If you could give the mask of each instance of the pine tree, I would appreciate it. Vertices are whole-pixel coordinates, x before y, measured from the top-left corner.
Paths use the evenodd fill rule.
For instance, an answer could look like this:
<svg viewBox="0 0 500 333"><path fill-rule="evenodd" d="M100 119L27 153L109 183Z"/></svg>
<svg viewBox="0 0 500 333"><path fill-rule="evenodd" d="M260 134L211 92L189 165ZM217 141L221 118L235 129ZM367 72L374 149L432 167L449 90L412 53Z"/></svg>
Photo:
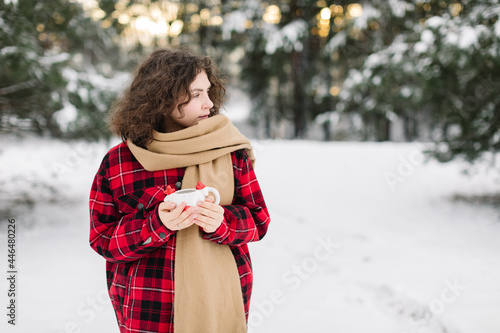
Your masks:
<svg viewBox="0 0 500 333"><path fill-rule="evenodd" d="M1 0L0 5L0 132L29 131L61 137L87 136L94 138L106 135L106 131L101 131L103 116L116 92L114 87L105 85L106 79L105 75L112 76L112 52L115 48L112 41L113 31L101 28L100 22L87 17L78 3L65 0L43 2L32 0L22 0L9 2Z"/></svg>
<svg viewBox="0 0 500 333"><path fill-rule="evenodd" d="M244 30L232 29L232 35L245 36L245 57L241 60L242 72L241 79L247 85L253 104L253 112L252 116L255 121L264 119L267 137L273 137L273 128L278 123L284 120L290 121L293 125L293 138L302 138L306 136L308 125L315 114L313 107L314 92L311 83L315 73L318 69L317 62L321 45L321 38L312 32L317 22L317 16L322 8L314 1L309 0L305 1L290 0L279 2L272 2L268 4L253 2L246 3L240 11L244 18L246 14L247 22L251 22L250 28Z"/></svg>
<svg viewBox="0 0 500 333"><path fill-rule="evenodd" d="M443 162L460 156L472 162L488 151L496 152L499 148L500 100L496 91L500 69L500 24L498 20L500 9L496 1L478 0L463 5L459 3L431 2L405 6L405 24L408 28L398 33L391 42L368 56L359 69L351 69L347 74L337 108L342 111L358 112L364 115L366 121L377 115L389 119L399 117L405 120L408 139L423 137L418 126L430 128L433 137L439 144L432 154Z"/></svg>

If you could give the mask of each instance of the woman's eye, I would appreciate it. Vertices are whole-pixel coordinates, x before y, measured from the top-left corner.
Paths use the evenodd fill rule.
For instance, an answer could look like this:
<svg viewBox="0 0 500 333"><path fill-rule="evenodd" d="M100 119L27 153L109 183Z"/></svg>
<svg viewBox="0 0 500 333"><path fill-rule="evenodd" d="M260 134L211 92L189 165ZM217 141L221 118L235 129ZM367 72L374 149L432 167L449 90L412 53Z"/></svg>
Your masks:
<svg viewBox="0 0 500 333"><path fill-rule="evenodd" d="M191 97L195 98L199 97L199 94L195 94Z"/></svg>

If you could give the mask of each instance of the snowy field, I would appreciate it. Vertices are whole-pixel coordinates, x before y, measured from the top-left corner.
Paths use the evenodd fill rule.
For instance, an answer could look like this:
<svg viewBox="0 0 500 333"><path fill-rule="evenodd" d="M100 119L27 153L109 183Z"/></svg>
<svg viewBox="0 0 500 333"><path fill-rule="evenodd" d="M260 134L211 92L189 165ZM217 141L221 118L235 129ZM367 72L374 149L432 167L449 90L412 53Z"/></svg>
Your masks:
<svg viewBox="0 0 500 333"><path fill-rule="evenodd" d="M464 164L457 162L443 165L433 162L423 163L419 144L282 141L254 141L257 157L256 171L273 220L268 233L262 242L251 244L255 280L249 324L251 332L262 333L292 332L393 333L500 333L500 209L450 199L456 194L484 194L500 192L498 173L481 164L470 177L461 173ZM87 197L95 171L109 146L105 144L65 143L47 139L18 139L2 136L0 150L0 265L5 277L7 270L7 219L15 219L17 231L17 315L15 327L7 324L7 279L0 279L1 332L61 333L66 332L119 332L106 290L104 262L88 245L88 222Z"/></svg>

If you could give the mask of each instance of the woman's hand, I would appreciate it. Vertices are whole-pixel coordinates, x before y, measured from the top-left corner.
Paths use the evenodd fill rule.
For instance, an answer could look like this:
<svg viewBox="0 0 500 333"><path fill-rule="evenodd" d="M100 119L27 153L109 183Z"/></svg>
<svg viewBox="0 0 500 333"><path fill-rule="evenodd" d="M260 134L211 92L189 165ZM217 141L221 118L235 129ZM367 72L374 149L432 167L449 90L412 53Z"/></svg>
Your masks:
<svg viewBox="0 0 500 333"><path fill-rule="evenodd" d="M205 201L201 201L197 203L196 212L197 217L195 217L194 223L200 227L207 233L211 233L215 231L221 224L224 218L224 210L219 204L214 204L214 199L212 196L208 196Z"/></svg>
<svg viewBox="0 0 500 333"><path fill-rule="evenodd" d="M189 227L195 223L195 220L198 214L194 213L195 207L190 207L184 211L183 211L186 206L185 201L176 207L176 204L172 202L161 202L158 208L158 211L161 222L169 229L173 231L177 230L181 230Z"/></svg>

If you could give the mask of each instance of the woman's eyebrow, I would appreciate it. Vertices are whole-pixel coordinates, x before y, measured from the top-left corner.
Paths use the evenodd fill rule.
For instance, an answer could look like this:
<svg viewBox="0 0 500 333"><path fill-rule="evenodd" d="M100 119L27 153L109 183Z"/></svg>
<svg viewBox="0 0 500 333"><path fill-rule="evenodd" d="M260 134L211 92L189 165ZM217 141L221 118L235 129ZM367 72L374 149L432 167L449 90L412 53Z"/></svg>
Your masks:
<svg viewBox="0 0 500 333"><path fill-rule="evenodd" d="M197 87L190 90L193 92L197 91L201 92L205 90L205 89L199 88ZM211 85L206 89L207 90L209 90L211 87Z"/></svg>

